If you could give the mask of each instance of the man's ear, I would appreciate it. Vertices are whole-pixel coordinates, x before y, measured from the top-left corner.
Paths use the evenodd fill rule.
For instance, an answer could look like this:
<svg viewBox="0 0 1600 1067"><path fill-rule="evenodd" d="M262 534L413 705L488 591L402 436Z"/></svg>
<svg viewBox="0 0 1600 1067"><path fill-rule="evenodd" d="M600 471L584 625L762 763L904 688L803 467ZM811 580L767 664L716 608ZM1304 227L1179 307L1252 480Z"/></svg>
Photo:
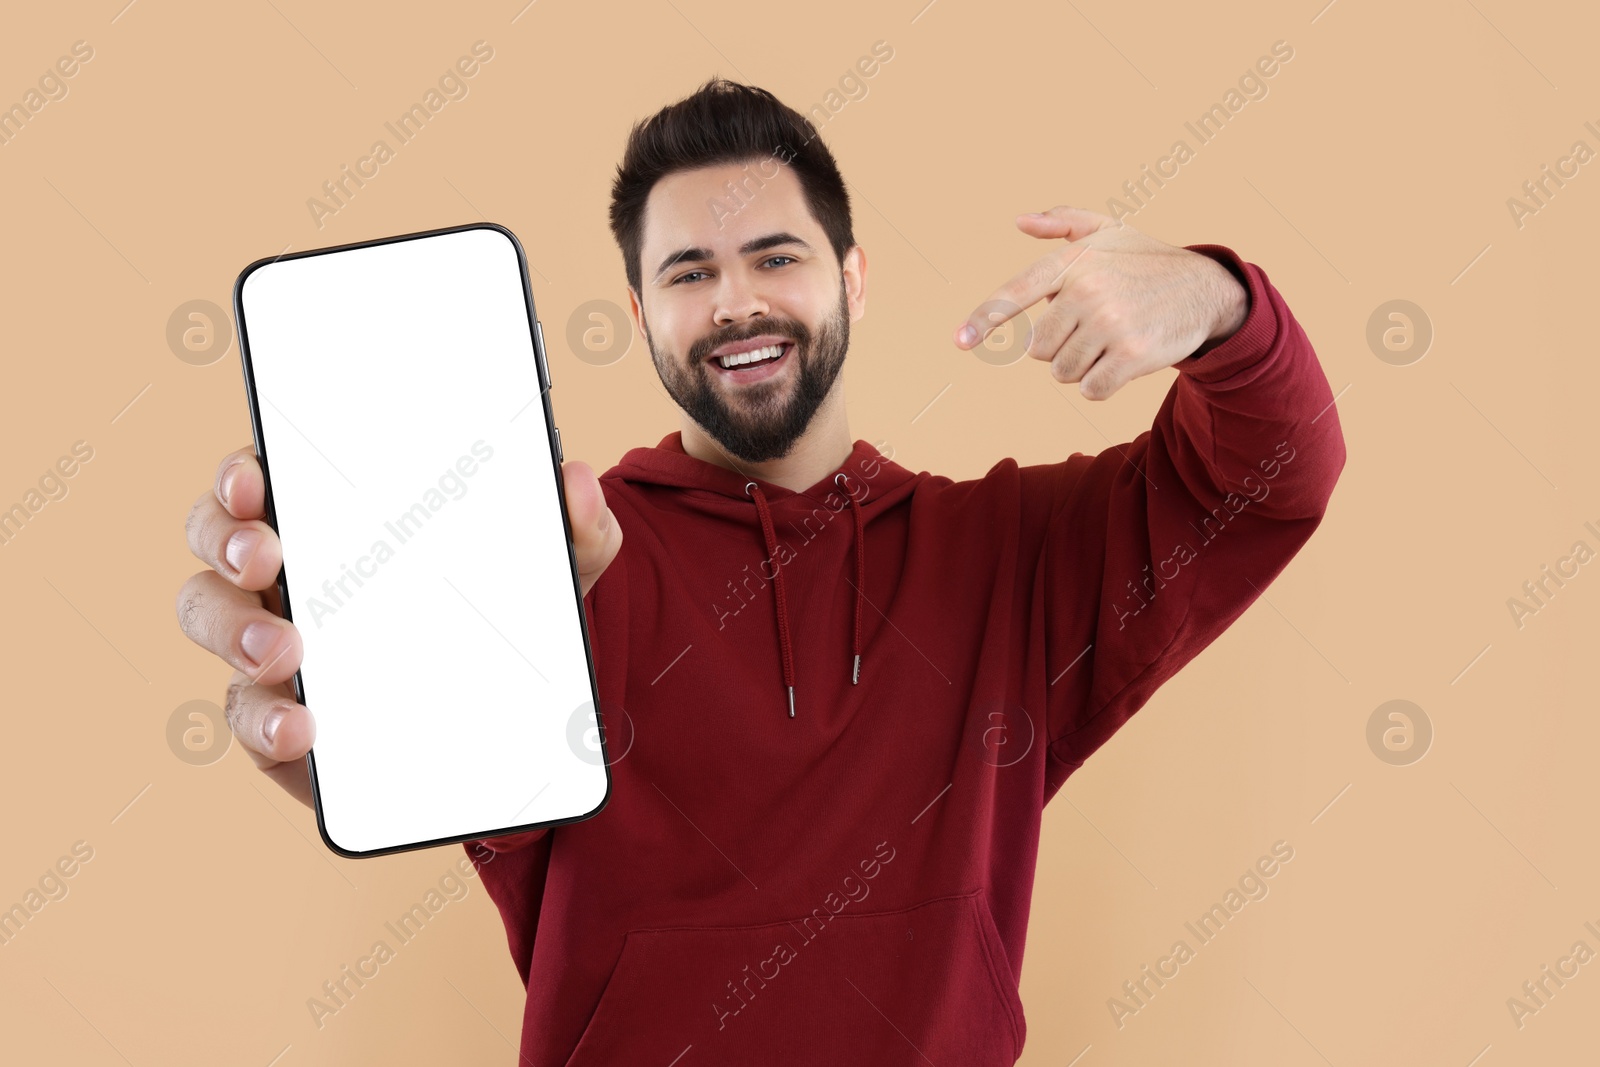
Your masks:
<svg viewBox="0 0 1600 1067"><path fill-rule="evenodd" d="M858 243L847 250L841 268L844 286L849 308L851 322L858 322L865 313L866 257L863 249Z"/></svg>
<svg viewBox="0 0 1600 1067"><path fill-rule="evenodd" d="M642 308L638 294L630 285L628 289L629 299L629 313L635 328L641 338L645 339L646 335L642 320Z"/></svg>

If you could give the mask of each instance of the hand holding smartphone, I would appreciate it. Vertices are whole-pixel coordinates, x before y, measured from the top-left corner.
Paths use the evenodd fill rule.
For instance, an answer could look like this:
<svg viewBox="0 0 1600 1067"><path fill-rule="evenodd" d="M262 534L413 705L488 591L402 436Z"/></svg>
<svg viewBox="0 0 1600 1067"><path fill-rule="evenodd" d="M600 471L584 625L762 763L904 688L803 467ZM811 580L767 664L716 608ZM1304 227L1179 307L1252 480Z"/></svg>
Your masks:
<svg viewBox="0 0 1600 1067"><path fill-rule="evenodd" d="M344 856L365 856L521 832L590 817L603 808L610 782L596 709L598 700L545 357L521 247L509 230L485 223L258 260L240 273L235 306L267 520L282 543L278 595L304 646L294 694L316 717L316 740L307 761L319 828L328 846Z"/></svg>

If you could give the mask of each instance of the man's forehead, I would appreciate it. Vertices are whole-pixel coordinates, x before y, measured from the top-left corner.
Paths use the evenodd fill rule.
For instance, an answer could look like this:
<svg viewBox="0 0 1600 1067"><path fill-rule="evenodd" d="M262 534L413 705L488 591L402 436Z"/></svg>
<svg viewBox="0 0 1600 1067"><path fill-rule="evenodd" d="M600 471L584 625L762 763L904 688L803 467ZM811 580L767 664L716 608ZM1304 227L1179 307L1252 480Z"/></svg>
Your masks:
<svg viewBox="0 0 1600 1067"><path fill-rule="evenodd" d="M708 249L719 257L737 255L738 248L748 240L774 232L789 232L813 244L820 240L820 229L811 214L798 179L789 168L772 159L675 172L660 179L651 190L644 212L641 253L648 274L654 271L660 257L674 250L691 247Z"/></svg>

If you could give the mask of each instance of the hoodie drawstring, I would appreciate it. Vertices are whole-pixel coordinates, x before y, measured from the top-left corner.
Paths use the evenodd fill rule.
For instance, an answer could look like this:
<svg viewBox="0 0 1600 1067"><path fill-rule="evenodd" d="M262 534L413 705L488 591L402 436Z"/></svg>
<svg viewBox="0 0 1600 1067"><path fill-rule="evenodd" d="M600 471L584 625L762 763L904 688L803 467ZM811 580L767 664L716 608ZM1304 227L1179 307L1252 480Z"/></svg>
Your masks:
<svg viewBox="0 0 1600 1067"><path fill-rule="evenodd" d="M769 558L774 561L774 585L783 675L788 695L788 716L794 718L794 681L793 656L788 624L785 586L782 566L777 563L777 547L774 529L766 499L759 486L753 480L745 485L746 494L754 498L763 530Z"/></svg>
<svg viewBox="0 0 1600 1067"><path fill-rule="evenodd" d="M795 716L794 697L795 676L793 652L787 610L787 594L782 565L777 562L778 550L777 541L768 503L758 484L751 480L745 484L745 492L756 504L769 557L775 562L773 578L783 677L787 692L789 718ZM852 641L853 662L851 684L859 684L862 643L862 610L865 580L864 520L858 501L846 491L846 496L854 514L856 578ZM842 472L833 480L842 488L841 480L846 477Z"/></svg>
<svg viewBox="0 0 1600 1067"><path fill-rule="evenodd" d="M835 485L843 489L853 511L855 522L856 592L854 611L852 648L854 656L852 672L852 684L858 684L862 649L862 608L864 596L865 573L864 520L859 504L856 499L840 481L846 477L842 472L834 478Z"/></svg>

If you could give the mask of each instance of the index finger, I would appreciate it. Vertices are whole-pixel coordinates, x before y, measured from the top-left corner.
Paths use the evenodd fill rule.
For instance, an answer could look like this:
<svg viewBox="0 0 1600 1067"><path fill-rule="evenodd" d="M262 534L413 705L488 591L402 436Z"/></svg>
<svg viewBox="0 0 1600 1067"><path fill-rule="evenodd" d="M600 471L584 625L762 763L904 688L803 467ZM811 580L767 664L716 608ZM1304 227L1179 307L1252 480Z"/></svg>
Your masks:
<svg viewBox="0 0 1600 1067"><path fill-rule="evenodd" d="M993 292L988 299L979 305L956 331L955 342L958 348L969 349L981 343L988 334L1038 301L1058 291L1062 281L1089 248L1085 244L1053 252L1035 261Z"/></svg>

